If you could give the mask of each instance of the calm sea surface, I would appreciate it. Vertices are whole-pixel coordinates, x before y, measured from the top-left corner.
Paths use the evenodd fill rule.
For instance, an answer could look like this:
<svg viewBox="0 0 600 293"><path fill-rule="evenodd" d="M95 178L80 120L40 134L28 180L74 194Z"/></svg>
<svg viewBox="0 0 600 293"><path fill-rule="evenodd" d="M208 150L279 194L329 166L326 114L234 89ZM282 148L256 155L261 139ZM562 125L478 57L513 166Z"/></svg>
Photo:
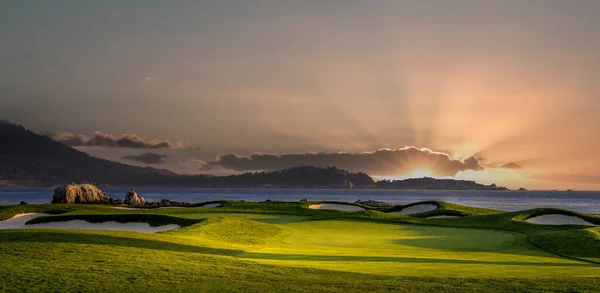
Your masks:
<svg viewBox="0 0 600 293"><path fill-rule="evenodd" d="M136 190L139 195L150 201L158 201L164 198L172 200L192 202L199 202L215 200L233 200L262 201L266 200L295 201L305 198L312 200L324 200L353 202L359 199L384 201L396 204L406 204L426 200L439 200L466 205L512 211L543 207L565 208L582 212L600 214L600 192L581 192L541 191L529 192L507 191L416 191L394 190L326 190L304 189L213 189L191 188L140 188ZM18 204L21 200L30 203L51 203L53 188L0 188L0 205ZM102 188L112 198L123 198L129 189L125 188Z"/></svg>

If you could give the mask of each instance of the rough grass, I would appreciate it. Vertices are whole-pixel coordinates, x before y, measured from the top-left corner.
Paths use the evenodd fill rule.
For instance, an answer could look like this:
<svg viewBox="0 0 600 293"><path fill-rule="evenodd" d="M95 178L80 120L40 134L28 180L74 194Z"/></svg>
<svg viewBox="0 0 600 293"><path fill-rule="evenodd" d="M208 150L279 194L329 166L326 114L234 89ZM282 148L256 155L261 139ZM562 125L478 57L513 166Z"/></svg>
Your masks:
<svg viewBox="0 0 600 293"><path fill-rule="evenodd" d="M0 231L0 292L87 292L96 291L129 292L186 291L207 292L436 292L596 292L600 285L600 251L599 229L579 226L552 226L527 223L522 220L541 213L556 213L555 209L540 209L510 213L438 202L436 214L461 214L461 219L424 219L427 215L391 215L377 208L354 212L308 209L308 202L274 202L252 203L237 201L221 201L222 207L206 209L188 207L139 211L117 210L109 207L89 205L31 205L0 207L0 219L7 219L18 213L36 212L64 214L45 218L80 219L95 221L181 221L186 228L153 234L110 231L85 231L41 229ZM598 221L598 216L582 215L592 222Z"/></svg>

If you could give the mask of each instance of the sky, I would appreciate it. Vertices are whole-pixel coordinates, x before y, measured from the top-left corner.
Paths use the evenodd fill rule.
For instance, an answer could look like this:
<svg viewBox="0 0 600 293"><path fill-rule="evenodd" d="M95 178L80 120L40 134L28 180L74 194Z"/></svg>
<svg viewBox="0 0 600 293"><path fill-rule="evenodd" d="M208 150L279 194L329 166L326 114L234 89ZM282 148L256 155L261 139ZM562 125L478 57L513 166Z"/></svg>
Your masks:
<svg viewBox="0 0 600 293"><path fill-rule="evenodd" d="M230 174L248 171L277 169L297 165L333 165L353 171L363 171L379 179L427 176L473 180L516 188L600 190L600 160L597 154L600 143L600 17L600 0L531 0L479 1L455 0L401 1L307 0L303 1L229 0L205 1L0 1L0 118L16 122L93 155L132 164L169 169L182 173Z"/></svg>

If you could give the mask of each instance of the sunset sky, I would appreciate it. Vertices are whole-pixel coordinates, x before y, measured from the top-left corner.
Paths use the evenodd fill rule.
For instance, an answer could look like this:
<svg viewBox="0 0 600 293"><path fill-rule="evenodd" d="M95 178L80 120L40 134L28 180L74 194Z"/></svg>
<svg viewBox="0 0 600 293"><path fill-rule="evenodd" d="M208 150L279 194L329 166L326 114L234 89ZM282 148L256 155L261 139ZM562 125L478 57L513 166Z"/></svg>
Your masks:
<svg viewBox="0 0 600 293"><path fill-rule="evenodd" d="M171 169L181 173L228 174L252 170L271 170L300 164L330 165L383 178L433 176L466 179L518 188L600 190L600 25L600 0L402 1L305 0L301 1L4 1L0 2L0 119L8 119L96 156L133 164Z"/></svg>

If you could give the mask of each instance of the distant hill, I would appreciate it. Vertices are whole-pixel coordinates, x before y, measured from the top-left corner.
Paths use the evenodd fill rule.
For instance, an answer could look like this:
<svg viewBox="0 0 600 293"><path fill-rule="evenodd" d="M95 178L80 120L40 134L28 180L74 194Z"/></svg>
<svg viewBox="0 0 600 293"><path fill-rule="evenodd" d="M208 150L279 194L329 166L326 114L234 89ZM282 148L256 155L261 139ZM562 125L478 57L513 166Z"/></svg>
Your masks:
<svg viewBox="0 0 600 293"><path fill-rule="evenodd" d="M55 141L48 137L40 135L26 129L21 126L5 122L0 122L0 181L7 183L7 181L21 185L47 185L89 181L108 184L129 184L158 181L179 176L170 171L126 165L117 162L96 158Z"/></svg>
<svg viewBox="0 0 600 293"><path fill-rule="evenodd" d="M272 172L251 172L238 175L206 177L197 182L204 182L205 186L210 187L260 188L358 188L362 189L369 188L377 188L374 180L368 175L364 173L354 173L333 167L324 167L301 166Z"/></svg>
<svg viewBox="0 0 600 293"><path fill-rule="evenodd" d="M40 186L61 185L73 182L88 182L100 185L145 186L174 186L220 188L339 188L378 189L432 189L455 190L507 190L503 187L489 186L479 184L472 181L444 180L430 178L412 179L396 181L375 181L365 173L355 173L332 167L323 168L319 167L303 166L272 172L252 172L236 175L222 176L200 175L180 175L171 171L147 167L138 167L93 157L85 153L28 130L21 126L1 121L0 126L0 186Z"/></svg>
<svg viewBox="0 0 600 293"><path fill-rule="evenodd" d="M487 185L480 184L473 181L458 180L450 179L438 179L426 177L424 178L416 178L392 181L386 180L379 181L375 184L382 189L406 189L429 190L509 190L505 187L500 187L495 184Z"/></svg>

